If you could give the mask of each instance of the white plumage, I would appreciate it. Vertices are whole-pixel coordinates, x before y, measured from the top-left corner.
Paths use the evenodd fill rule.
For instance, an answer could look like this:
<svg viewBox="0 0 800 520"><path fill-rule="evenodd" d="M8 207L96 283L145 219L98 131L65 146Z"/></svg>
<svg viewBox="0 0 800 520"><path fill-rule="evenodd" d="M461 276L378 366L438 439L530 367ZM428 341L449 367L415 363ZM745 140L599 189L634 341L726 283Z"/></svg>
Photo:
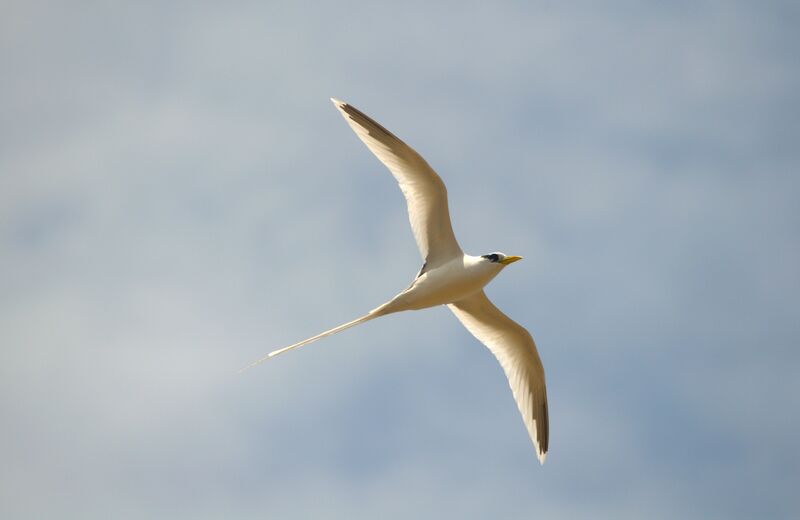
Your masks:
<svg viewBox="0 0 800 520"><path fill-rule="evenodd" d="M548 413L544 370L532 337L527 330L503 314L486 296L482 289L506 266L522 258L498 253L477 256L465 255L457 242L451 225L446 188L442 180L419 154L378 123L351 105L332 98L335 105L358 136L395 177L406 199L411 226L420 251L425 262L419 274L409 287L387 302L359 318L287 347L274 351L250 365L254 366L271 357L384 315L446 304L471 334L488 347L502 366L540 462L544 463L548 448Z"/></svg>

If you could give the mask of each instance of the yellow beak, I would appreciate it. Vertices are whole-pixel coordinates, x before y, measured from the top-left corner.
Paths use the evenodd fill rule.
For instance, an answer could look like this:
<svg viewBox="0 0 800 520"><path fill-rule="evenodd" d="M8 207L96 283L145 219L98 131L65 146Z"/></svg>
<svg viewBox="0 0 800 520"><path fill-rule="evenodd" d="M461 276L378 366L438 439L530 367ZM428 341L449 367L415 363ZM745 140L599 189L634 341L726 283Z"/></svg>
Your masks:
<svg viewBox="0 0 800 520"><path fill-rule="evenodd" d="M500 261L500 263L504 265L508 265L512 263L522 259L524 257L518 256L509 256Z"/></svg>

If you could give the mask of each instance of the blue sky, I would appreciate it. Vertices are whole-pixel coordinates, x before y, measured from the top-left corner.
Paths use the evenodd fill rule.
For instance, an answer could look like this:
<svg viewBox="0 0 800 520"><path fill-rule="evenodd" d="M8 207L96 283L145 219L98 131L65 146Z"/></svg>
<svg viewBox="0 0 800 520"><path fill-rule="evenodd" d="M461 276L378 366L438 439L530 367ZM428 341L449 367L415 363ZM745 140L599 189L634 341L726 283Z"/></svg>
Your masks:
<svg viewBox="0 0 800 520"><path fill-rule="evenodd" d="M800 271L798 6L793 2L543 2L507 3L342 2L294 7L279 3L94 3L5 2L0 20L0 329L0 515L4 518L480 518L504 516L558 518L790 518L799 515L800 361ZM339 96L375 117L421 152L447 182L455 231L465 251L477 254L498 250L526 256L486 289L497 305L532 331L547 369L552 453L540 467L498 364L444 308L386 317L269 362L240 376L237 370L266 352L361 315L403 289L421 265L399 191L389 173L359 142L327 99Z"/></svg>

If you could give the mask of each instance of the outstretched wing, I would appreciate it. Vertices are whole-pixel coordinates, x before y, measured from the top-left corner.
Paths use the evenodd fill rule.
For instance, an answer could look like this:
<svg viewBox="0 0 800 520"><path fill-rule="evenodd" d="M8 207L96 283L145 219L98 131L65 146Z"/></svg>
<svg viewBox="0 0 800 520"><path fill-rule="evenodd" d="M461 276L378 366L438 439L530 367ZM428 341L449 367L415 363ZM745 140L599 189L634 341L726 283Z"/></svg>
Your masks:
<svg viewBox="0 0 800 520"><path fill-rule="evenodd" d="M358 136L377 157L391 172L396 179L406 199L410 222L417 243L423 258L430 266L438 265L456 256L463 254L455 238L450 219L446 187L441 179L418 153L378 123L351 105L333 98L332 101Z"/></svg>
<svg viewBox="0 0 800 520"><path fill-rule="evenodd" d="M486 345L498 360L507 377L513 394L529 434L534 444L539 460L543 465L548 451L549 427L547 401L544 370L533 339L528 331L501 312L488 298L484 292L481 291L475 295L448 305L457 317L473 336Z"/></svg>

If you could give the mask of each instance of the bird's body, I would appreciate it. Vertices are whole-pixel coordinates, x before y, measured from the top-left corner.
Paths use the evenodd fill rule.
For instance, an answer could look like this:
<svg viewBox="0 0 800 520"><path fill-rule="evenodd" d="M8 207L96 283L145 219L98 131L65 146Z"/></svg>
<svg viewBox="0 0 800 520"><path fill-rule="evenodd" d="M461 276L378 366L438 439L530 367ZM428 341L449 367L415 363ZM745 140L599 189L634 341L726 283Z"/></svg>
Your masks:
<svg viewBox="0 0 800 520"><path fill-rule="evenodd" d="M428 269L427 265L409 287L386 304L387 313L409 310L417 310L440 305L445 305L462 299L477 293L499 273L503 266L498 263L487 262L481 257L463 254L452 259L444 264Z"/></svg>
<svg viewBox="0 0 800 520"><path fill-rule="evenodd" d="M361 317L295 344L272 352L250 366L282 353L379 317L398 312L447 305L470 333L487 346L499 361L507 377L517 404L541 462L546 458L549 441L547 400L543 367L534 342L527 330L510 319L491 303L482 290L504 267L522 258L498 253L476 256L463 253L455 238L450 221L446 188L441 179L419 154L379 124L351 105L332 99L353 130L368 147L390 170L398 182L407 202L411 226L425 262L413 282L395 297Z"/></svg>

